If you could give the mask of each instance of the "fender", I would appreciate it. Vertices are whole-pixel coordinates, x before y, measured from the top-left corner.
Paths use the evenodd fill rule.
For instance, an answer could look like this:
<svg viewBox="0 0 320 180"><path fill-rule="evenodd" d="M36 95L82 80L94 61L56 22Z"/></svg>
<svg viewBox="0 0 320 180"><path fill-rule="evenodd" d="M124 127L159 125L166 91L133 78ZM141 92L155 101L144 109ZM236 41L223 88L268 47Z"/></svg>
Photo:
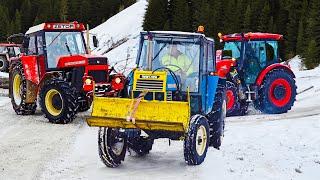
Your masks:
<svg viewBox="0 0 320 180"><path fill-rule="evenodd" d="M294 78L295 78L295 76L293 72L290 67L290 66L278 63L274 64L273 64L267 67L262 71L260 73L257 79L256 80L256 85L260 86L262 83L266 75L271 71L275 69L283 69L287 72Z"/></svg>
<svg viewBox="0 0 320 180"><path fill-rule="evenodd" d="M26 80L28 80L32 82L32 83L39 84L40 80L39 75L39 70L37 60L37 56L35 55L31 55L29 56L22 56L21 59L23 67Z"/></svg>
<svg viewBox="0 0 320 180"><path fill-rule="evenodd" d="M236 65L236 61L235 61L232 59L224 59L226 60L217 61L216 65L216 69L219 77L223 78L227 77L226 76L230 71L230 69L231 67Z"/></svg>

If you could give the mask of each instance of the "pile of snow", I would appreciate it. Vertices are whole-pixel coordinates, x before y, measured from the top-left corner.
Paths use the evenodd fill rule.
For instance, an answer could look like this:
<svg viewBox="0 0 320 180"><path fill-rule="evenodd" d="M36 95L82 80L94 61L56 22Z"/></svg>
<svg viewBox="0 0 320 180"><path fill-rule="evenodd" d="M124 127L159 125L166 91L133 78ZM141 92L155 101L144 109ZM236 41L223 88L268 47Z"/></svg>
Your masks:
<svg viewBox="0 0 320 180"><path fill-rule="evenodd" d="M96 35L99 41L99 45L98 48L94 49L92 53L94 54L101 55L108 57L109 61L112 66L116 64L115 68L120 71L128 70L136 65L135 64L136 56L139 44L139 36L141 31L143 30L142 25L144 17L145 12L148 4L146 0L141 0L112 17L102 24L91 30L90 33ZM109 50L115 46L118 47L110 51ZM126 62L128 63L126 66ZM126 67L126 69L122 68Z"/></svg>
<svg viewBox="0 0 320 180"><path fill-rule="evenodd" d="M0 79L1 77L4 78L8 78L9 76L9 74L8 73L0 72Z"/></svg>

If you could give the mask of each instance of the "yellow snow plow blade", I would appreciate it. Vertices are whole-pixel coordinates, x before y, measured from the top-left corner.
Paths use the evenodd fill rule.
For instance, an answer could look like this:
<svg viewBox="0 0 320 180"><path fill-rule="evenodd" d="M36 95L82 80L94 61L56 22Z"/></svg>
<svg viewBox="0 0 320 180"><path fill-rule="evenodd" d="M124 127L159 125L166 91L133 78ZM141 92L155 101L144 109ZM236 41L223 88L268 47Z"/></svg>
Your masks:
<svg viewBox="0 0 320 180"><path fill-rule="evenodd" d="M94 101L93 108L91 116L87 118L87 122L89 126L101 127L120 128L129 129L136 128L144 130L158 130L180 132L186 132L189 126L190 110L188 102L164 101L153 101L141 100L139 103L137 99L119 98L94 97Z"/></svg>

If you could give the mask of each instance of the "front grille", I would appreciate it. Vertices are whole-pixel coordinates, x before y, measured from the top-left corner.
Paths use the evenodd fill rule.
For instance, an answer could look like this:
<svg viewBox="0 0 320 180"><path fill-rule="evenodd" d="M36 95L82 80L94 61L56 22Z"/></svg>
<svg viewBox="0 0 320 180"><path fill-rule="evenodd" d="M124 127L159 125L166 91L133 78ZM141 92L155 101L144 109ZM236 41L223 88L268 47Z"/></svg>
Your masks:
<svg viewBox="0 0 320 180"><path fill-rule="evenodd" d="M136 83L136 89L134 90L141 91L145 90L154 91L163 91L163 81L161 80L144 80L138 79Z"/></svg>
<svg viewBox="0 0 320 180"><path fill-rule="evenodd" d="M108 63L108 62L107 58L89 58L88 62L90 66L91 65L107 65Z"/></svg>
<svg viewBox="0 0 320 180"><path fill-rule="evenodd" d="M99 70L101 71L89 71L88 74L90 76L92 76L95 82L96 83L100 83L107 82L107 71L103 70Z"/></svg>

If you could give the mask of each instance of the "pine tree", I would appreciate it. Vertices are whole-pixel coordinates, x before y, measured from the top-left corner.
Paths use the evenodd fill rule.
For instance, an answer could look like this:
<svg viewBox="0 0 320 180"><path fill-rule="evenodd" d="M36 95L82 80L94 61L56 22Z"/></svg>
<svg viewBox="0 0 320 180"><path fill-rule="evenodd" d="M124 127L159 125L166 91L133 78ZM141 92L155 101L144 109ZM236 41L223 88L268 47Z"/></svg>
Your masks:
<svg viewBox="0 0 320 180"><path fill-rule="evenodd" d="M268 27L270 26L268 22L269 22L270 16L270 8L269 3L270 2L266 1L263 8L260 16L260 20L258 28L258 31L263 32L267 32L269 28Z"/></svg>
<svg viewBox="0 0 320 180"><path fill-rule="evenodd" d="M24 32L33 24L33 20L31 10L32 12L30 0L24 0L21 6L21 31Z"/></svg>
<svg viewBox="0 0 320 180"><path fill-rule="evenodd" d="M8 17L8 9L5 7L1 5L0 6L0 27L1 25L0 32L0 41L5 40L8 32L8 26L10 23L10 21Z"/></svg>
<svg viewBox="0 0 320 180"><path fill-rule="evenodd" d="M150 0L146 12L143 24L143 29L146 30L150 31L151 30L160 30L164 29L164 27L167 21L168 16L167 11L168 5L168 1L166 0Z"/></svg>
<svg viewBox="0 0 320 180"><path fill-rule="evenodd" d="M14 23L13 28L13 33L20 33L21 31L21 15L19 11L17 10L16 10Z"/></svg>
<svg viewBox="0 0 320 180"><path fill-rule="evenodd" d="M247 32L251 31L251 14L252 14L250 5L248 5L245 12L243 27L243 32Z"/></svg>
<svg viewBox="0 0 320 180"><path fill-rule="evenodd" d="M303 20L300 20L299 25L298 32L297 43L296 48L297 46L297 54L298 54L302 56L303 56L306 48L306 41L305 32L305 28Z"/></svg>
<svg viewBox="0 0 320 180"><path fill-rule="evenodd" d="M287 44L286 48L288 57L289 58L293 57L296 53L297 35L298 37L297 27L299 26L300 16L300 11L302 3L299 1L294 0L290 0L289 3L288 7L289 11L289 21L287 25Z"/></svg>
<svg viewBox="0 0 320 180"><path fill-rule="evenodd" d="M172 21L172 28L173 30L184 31L194 31L190 23L189 10L188 4L186 0L174 0L173 2Z"/></svg>
<svg viewBox="0 0 320 180"><path fill-rule="evenodd" d="M60 0L60 10L59 14L60 18L60 21L65 22L67 21L68 13L68 5L67 0Z"/></svg>
<svg viewBox="0 0 320 180"><path fill-rule="evenodd" d="M308 45L307 51L306 54L307 54L306 56L306 60L304 60L304 65L305 65L307 69L311 69L317 67L319 64L319 50L318 52L319 48L318 49L317 44L315 40L311 40Z"/></svg>

